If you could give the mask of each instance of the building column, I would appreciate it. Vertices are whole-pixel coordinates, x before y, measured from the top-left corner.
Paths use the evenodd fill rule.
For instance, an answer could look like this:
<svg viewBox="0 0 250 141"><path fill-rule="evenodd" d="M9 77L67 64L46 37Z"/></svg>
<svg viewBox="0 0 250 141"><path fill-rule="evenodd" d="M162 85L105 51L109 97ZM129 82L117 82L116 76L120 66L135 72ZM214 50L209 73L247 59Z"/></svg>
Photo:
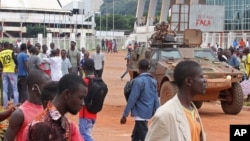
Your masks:
<svg viewBox="0 0 250 141"><path fill-rule="evenodd" d="M23 23L21 21L20 26L19 38L22 39L22 35Z"/></svg>
<svg viewBox="0 0 250 141"><path fill-rule="evenodd" d="M137 25L136 26L140 25L140 23L141 25L143 20L141 20L143 17L143 13L145 8L145 4L146 0L138 0L137 8L136 15L136 19L137 23L136 21Z"/></svg>
<svg viewBox="0 0 250 141"><path fill-rule="evenodd" d="M80 39L80 47L83 47L87 50L89 50L89 47L86 46L86 33L85 32L81 32Z"/></svg>
<svg viewBox="0 0 250 141"><path fill-rule="evenodd" d="M37 36L37 42L41 44L39 45L43 45L43 34L39 33ZM31 40L30 42L32 43ZM50 47L49 45L48 47Z"/></svg>
<svg viewBox="0 0 250 141"><path fill-rule="evenodd" d="M162 3L160 17L160 22L165 21L167 21L168 14L169 12L170 4L171 0L162 0Z"/></svg>
<svg viewBox="0 0 250 141"><path fill-rule="evenodd" d="M150 0L149 8L148 12L147 23L146 25L148 26L152 26L154 21L155 17L156 10L157 2L156 0Z"/></svg>
<svg viewBox="0 0 250 141"><path fill-rule="evenodd" d="M51 48L50 49L50 44L52 41L52 33L47 33L47 40L46 44L47 42L47 46L50 50Z"/></svg>
<svg viewBox="0 0 250 141"><path fill-rule="evenodd" d="M228 43L226 47L226 48L230 48L228 47L232 46L233 41L235 40L236 36L234 32L229 32L228 35Z"/></svg>

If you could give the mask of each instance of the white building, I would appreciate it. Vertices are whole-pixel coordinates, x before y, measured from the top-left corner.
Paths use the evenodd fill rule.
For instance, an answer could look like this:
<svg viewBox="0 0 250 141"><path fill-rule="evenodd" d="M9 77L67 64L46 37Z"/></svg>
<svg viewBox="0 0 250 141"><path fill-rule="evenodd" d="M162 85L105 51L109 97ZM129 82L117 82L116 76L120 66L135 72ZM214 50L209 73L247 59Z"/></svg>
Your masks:
<svg viewBox="0 0 250 141"><path fill-rule="evenodd" d="M95 14L99 12L99 9L102 3L102 0L84 0L72 1L64 6L61 5L60 0L0 0L0 22L1 20L0 27L0 37L20 37L20 38L24 37L27 29L26 28L27 25L32 25L37 24L46 25L47 31L52 32L54 37L59 36L69 36L70 33L76 33L77 36L80 32L92 34L95 26L94 19Z"/></svg>

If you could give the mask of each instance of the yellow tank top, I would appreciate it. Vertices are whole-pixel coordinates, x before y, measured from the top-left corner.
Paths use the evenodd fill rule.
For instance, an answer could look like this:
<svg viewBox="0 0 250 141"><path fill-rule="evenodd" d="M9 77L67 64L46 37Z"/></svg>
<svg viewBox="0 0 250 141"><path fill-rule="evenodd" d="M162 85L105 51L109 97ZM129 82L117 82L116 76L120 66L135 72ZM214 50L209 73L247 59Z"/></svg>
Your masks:
<svg viewBox="0 0 250 141"><path fill-rule="evenodd" d="M191 110L189 110L184 107L183 106L184 111L190 126L191 135L192 141L200 141L201 139L201 127L199 119L197 114L194 109L190 111Z"/></svg>
<svg viewBox="0 0 250 141"><path fill-rule="evenodd" d="M13 51L9 49L7 49L0 52L0 60L3 66L3 72L11 72L9 73L15 72L15 64L14 60L12 56Z"/></svg>

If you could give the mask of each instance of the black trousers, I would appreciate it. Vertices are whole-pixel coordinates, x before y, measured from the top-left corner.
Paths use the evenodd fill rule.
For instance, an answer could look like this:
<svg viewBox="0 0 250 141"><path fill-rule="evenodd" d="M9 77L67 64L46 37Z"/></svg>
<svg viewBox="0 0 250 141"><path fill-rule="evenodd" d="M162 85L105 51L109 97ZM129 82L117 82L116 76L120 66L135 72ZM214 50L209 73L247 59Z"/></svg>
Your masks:
<svg viewBox="0 0 250 141"><path fill-rule="evenodd" d="M94 74L95 74L96 77L101 78L102 78L103 69L99 70L95 70Z"/></svg>
<svg viewBox="0 0 250 141"><path fill-rule="evenodd" d="M148 121L135 121L135 125L132 133L132 141L144 141L145 138L148 131Z"/></svg>
<svg viewBox="0 0 250 141"><path fill-rule="evenodd" d="M28 95L28 90L26 82L27 84L27 76L18 76L18 85L19 99L19 103L23 103L26 99L27 101Z"/></svg>

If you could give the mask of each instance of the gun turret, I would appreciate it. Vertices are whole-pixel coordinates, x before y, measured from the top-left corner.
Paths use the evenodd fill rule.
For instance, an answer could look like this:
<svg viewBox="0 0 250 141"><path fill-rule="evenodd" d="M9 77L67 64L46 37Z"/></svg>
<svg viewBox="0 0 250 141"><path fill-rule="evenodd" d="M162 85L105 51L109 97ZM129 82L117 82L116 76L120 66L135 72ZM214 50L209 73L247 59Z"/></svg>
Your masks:
<svg viewBox="0 0 250 141"><path fill-rule="evenodd" d="M170 30L169 29L169 24L167 22L163 21L161 23L157 23L155 26L155 31L149 39L150 45L153 46L157 46L161 45L160 46L164 44L164 43L175 42L175 37L176 35L174 31Z"/></svg>

